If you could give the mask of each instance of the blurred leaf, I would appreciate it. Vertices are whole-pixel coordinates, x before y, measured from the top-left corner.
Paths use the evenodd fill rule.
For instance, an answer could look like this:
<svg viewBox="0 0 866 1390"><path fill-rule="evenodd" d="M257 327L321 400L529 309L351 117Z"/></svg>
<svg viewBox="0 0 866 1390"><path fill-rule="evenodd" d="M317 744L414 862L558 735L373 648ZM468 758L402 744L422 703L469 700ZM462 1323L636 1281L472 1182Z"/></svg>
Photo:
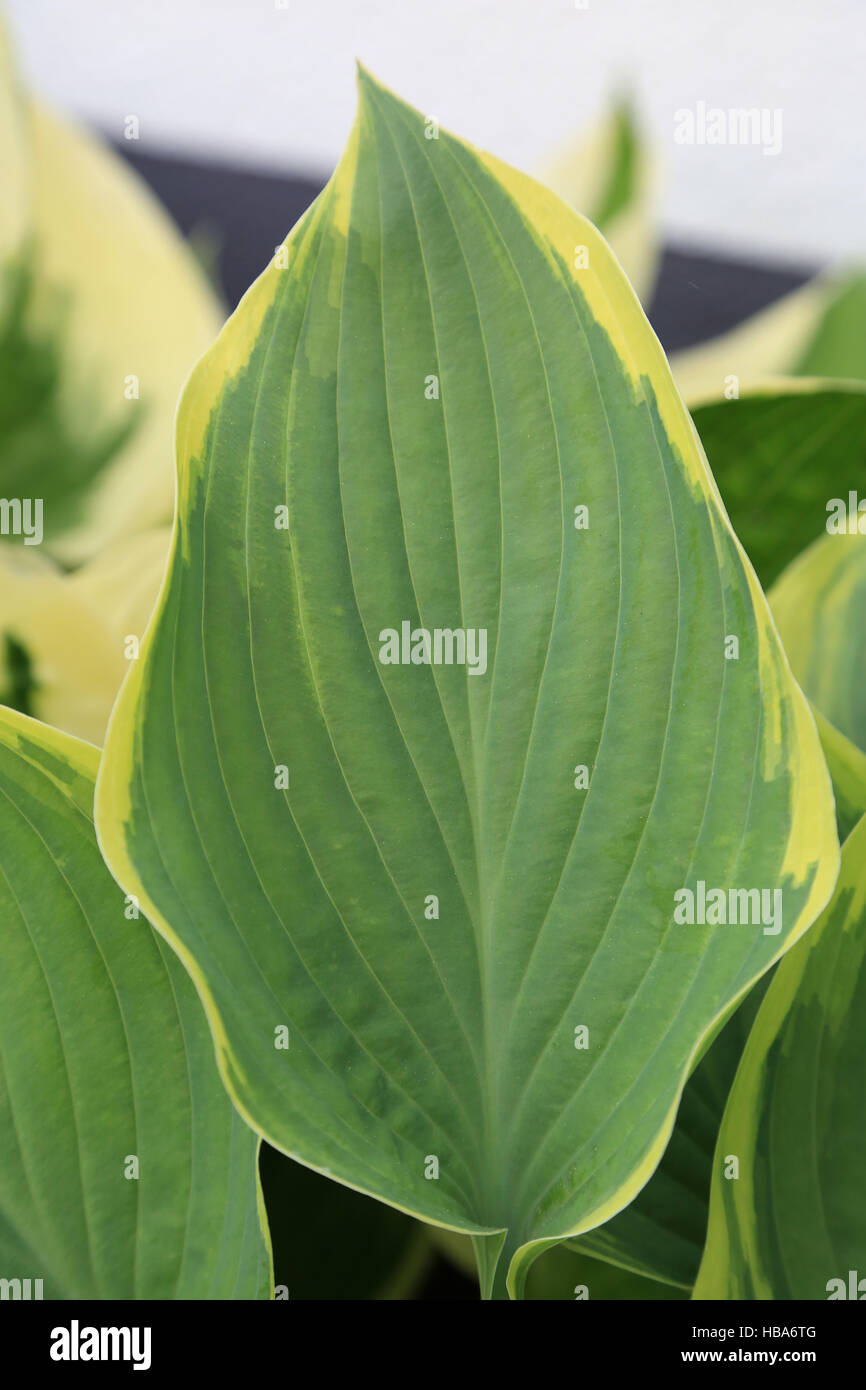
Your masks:
<svg viewBox="0 0 866 1390"><path fill-rule="evenodd" d="M86 512L90 489L107 464L129 443L143 416L133 413L114 424L100 423L100 403L95 393L83 391L79 409L72 413L64 396L64 380L70 366L64 301L58 297L52 323L44 322L37 328L33 324L34 275L32 254L27 254L18 263L6 265L7 300L5 316L0 324L0 486L5 497L40 497L44 504L45 540L49 550L63 531L81 521Z"/></svg>
<svg viewBox="0 0 866 1390"><path fill-rule="evenodd" d="M784 296L723 335L671 356L671 366L681 393L691 407L730 395L733 380L740 393L763 388L771 377L795 377L866 380L866 273L853 271L844 276L827 274Z"/></svg>
<svg viewBox="0 0 866 1390"><path fill-rule="evenodd" d="M6 268L17 262L26 241L29 218L29 191L27 165L24 106L10 41L3 18L0 13L0 332L7 312L7 300L14 291Z"/></svg>
<svg viewBox="0 0 866 1390"><path fill-rule="evenodd" d="M802 359L837 289L832 280L817 279L780 298L723 335L671 355L670 365L681 394L690 408L706 402L722 399L735 388L741 393L765 386L771 378L791 376L797 361ZM849 376L847 371L833 375Z"/></svg>
<svg viewBox="0 0 866 1390"><path fill-rule="evenodd" d="M167 562L171 537L170 527L141 532L107 547L96 557L69 576L68 585L70 591L89 605L105 624L118 648L122 648L127 636L132 635L142 638L156 600Z"/></svg>
<svg viewBox="0 0 866 1390"><path fill-rule="evenodd" d="M121 543L69 576L35 548L0 542L0 695L4 703L95 744L101 744L112 705L130 663L125 651L127 636L141 638L157 594L165 562L168 531L139 534Z"/></svg>
<svg viewBox="0 0 866 1390"><path fill-rule="evenodd" d="M125 430L140 413L142 417L88 499L87 519L68 534L55 537L50 519L51 493L45 490L49 533L64 560L79 561L117 537L172 518L174 485L171 439L178 392L193 363L214 338L222 318L219 305L197 263L163 209L131 169L100 142L51 115L37 103L29 105L29 125L34 188L33 229L37 291L44 301L34 307L33 322L38 331L43 313L51 320L56 293L65 295L63 399L72 431L93 433L95 426ZM126 399L135 377L140 398Z"/></svg>
<svg viewBox="0 0 866 1390"><path fill-rule="evenodd" d="M173 507L172 426L179 389L194 362L216 336L222 316L216 297L173 223L127 164L96 139L55 118L38 103L21 98L12 71L7 38L0 33L0 168L4 195L0 212L0 494L43 498L45 509L45 545L67 563L77 563L117 537L170 520Z"/></svg>
<svg viewBox="0 0 866 1390"><path fill-rule="evenodd" d="M866 272L852 272L835 285L833 295L807 346L797 361L794 369L799 375L866 379Z"/></svg>

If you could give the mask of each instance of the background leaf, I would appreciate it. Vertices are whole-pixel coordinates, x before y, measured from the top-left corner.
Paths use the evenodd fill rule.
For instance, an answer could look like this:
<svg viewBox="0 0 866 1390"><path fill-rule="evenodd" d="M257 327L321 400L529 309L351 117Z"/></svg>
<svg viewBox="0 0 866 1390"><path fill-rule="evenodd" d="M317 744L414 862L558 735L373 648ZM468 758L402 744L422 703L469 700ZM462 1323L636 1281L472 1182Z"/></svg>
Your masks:
<svg viewBox="0 0 866 1390"><path fill-rule="evenodd" d="M45 545L68 564L79 563L114 538L170 520L174 498L170 437L178 392L192 364L215 337L223 314L217 300L170 218L128 165L100 141L67 124L19 92L5 31L0 37L0 151L4 196L0 219L0 494L43 498L45 506Z"/></svg>
<svg viewBox="0 0 866 1390"><path fill-rule="evenodd" d="M0 702L91 742L101 744L112 705L129 664L125 639L131 635L141 639L159 588L167 549L167 531L157 531L129 537L68 576L34 547L0 543Z"/></svg>
<svg viewBox="0 0 866 1390"><path fill-rule="evenodd" d="M796 373L806 376L843 377L866 379L866 274L861 270L853 270L836 280L831 298L820 320L795 365Z"/></svg>
<svg viewBox="0 0 866 1390"><path fill-rule="evenodd" d="M866 387L851 383L795 380L760 389L736 399L714 401L693 409L692 414L729 515L763 585L768 586L807 545L825 530L829 497L848 497L849 489L866 489Z"/></svg>
<svg viewBox="0 0 866 1390"><path fill-rule="evenodd" d="M725 333L687 349L671 354L671 367L679 389L690 408L723 398L733 385L742 393L763 387L771 379L789 377L803 360L836 293L837 283L828 277L816 279L785 295ZM808 376L821 375L812 369ZM832 374L848 377L849 372Z"/></svg>
<svg viewBox="0 0 866 1390"><path fill-rule="evenodd" d="M771 601L774 615L796 678L820 713L845 737L866 753L866 690L862 676L866 666L866 631L862 619L866 597L866 536L855 534L823 534L785 571L772 590Z"/></svg>
<svg viewBox="0 0 866 1390"><path fill-rule="evenodd" d="M863 1194L863 1154L866 1143L866 1054L863 1047L863 1021L866 1005L866 823L862 819L843 847L841 873L834 898L819 921L780 964L755 1022L727 1105L716 1154L708 1241L694 1295L697 1299L827 1299L829 1280L841 1279L847 1289L849 1270L866 1271L866 1205ZM727 1180L722 1169L728 1154L739 1158L739 1178Z"/></svg>
<svg viewBox="0 0 866 1390"><path fill-rule="evenodd" d="M727 1097L768 978L764 976L750 991L697 1066L686 1085L671 1140L655 1173L633 1202L610 1221L567 1244L576 1251L616 1265L624 1271L679 1288L681 1297L692 1288L699 1268L706 1237L713 1154ZM622 1298L648 1295L622 1293Z"/></svg>
<svg viewBox="0 0 866 1390"><path fill-rule="evenodd" d="M739 392L760 390L771 377L796 377L866 380L866 273L856 269L844 274L825 274L788 293L726 333L673 355L670 362L680 390L691 407L722 399L735 381Z"/></svg>

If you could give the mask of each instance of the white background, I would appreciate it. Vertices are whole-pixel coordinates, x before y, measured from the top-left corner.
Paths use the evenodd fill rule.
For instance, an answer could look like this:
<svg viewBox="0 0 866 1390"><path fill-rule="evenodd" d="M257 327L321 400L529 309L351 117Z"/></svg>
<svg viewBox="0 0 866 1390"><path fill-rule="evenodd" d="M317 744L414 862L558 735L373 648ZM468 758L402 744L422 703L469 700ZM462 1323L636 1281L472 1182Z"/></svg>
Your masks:
<svg viewBox="0 0 866 1390"><path fill-rule="evenodd" d="M171 151L267 169L329 174L353 121L355 56L409 101L474 142L531 171L596 114L617 85L631 85L667 170L662 216L666 234L678 243L803 264L866 257L866 94L866 9L861 0L590 0L585 11L564 0L5 0L24 71L43 96L117 138L128 113L140 117L142 150ZM701 101L709 106L782 108L783 152L771 158L755 147L676 145L673 113Z"/></svg>

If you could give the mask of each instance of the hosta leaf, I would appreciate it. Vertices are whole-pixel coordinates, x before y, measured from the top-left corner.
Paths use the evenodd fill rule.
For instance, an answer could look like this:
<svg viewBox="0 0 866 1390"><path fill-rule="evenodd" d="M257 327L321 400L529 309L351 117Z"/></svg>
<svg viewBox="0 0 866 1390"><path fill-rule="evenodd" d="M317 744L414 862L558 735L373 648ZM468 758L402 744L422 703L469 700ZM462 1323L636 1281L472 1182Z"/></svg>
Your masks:
<svg viewBox="0 0 866 1390"><path fill-rule="evenodd" d="M866 753L866 689L863 678L866 662L866 632L862 619L866 597L866 536L856 531L846 534L824 534L789 566L773 588L771 599L773 612L794 672L803 689L826 720L861 751ZM848 511L847 490L840 495Z"/></svg>
<svg viewBox="0 0 866 1390"><path fill-rule="evenodd" d="M733 399L722 399L693 409L693 418L731 520L763 584L768 585L826 526L828 497L848 497L849 489L866 488L866 386L822 381L792 380Z"/></svg>
<svg viewBox="0 0 866 1390"><path fill-rule="evenodd" d="M0 1278L42 1280L46 1299L269 1298L269 1250L264 1232L256 1166L257 1139L232 1110L217 1075L207 1024L191 983L175 957L113 883L99 855L90 814L98 751L7 709L0 718Z"/></svg>
<svg viewBox="0 0 866 1390"><path fill-rule="evenodd" d="M539 175L544 183L597 226L620 261L642 303L649 303L656 280L661 250L656 222L657 178L653 160L647 148L630 102L620 97L607 115L586 135L562 150L546 164Z"/></svg>
<svg viewBox="0 0 866 1390"><path fill-rule="evenodd" d="M569 1244L577 1251L611 1263L635 1275L674 1286L684 1291L691 1289L697 1274L706 1236L713 1153L728 1093L764 989L765 976L752 990L716 1038L686 1084L672 1137L657 1170L635 1200L613 1219Z"/></svg>
<svg viewBox="0 0 866 1390"><path fill-rule="evenodd" d="M863 1154L866 1143L866 1053L863 1046L863 1020L866 1013L866 821L861 820L843 847L841 872L835 895L819 922L779 965L747 1043L724 1116L715 1161L708 1242L694 1296L700 1299L818 1299L863 1296L857 1280L866 1276L866 1203L863 1196ZM739 1177L723 1176L731 1155L739 1161ZM856 1271L851 1294L849 1271Z"/></svg>
<svg viewBox="0 0 866 1390"><path fill-rule="evenodd" d="M723 514L694 430L638 303L598 233L545 189L443 132L427 140L423 118L363 75L358 122L337 173L190 379L178 414L179 520L167 577L148 645L114 711L97 799L102 846L120 883L139 894L193 973L211 1018L225 1081L241 1109L278 1149L421 1218L475 1234L485 1288L511 1264L512 1291L543 1244L594 1227L617 1212L648 1179L668 1139L682 1085L702 1037L827 901L838 863L828 779L808 707L791 680L760 591ZM785 903L782 929L673 925L674 892L698 882L781 890ZM401 626L476 633L475 664L383 664L384 634ZM739 637L739 660L724 659L728 634Z"/></svg>

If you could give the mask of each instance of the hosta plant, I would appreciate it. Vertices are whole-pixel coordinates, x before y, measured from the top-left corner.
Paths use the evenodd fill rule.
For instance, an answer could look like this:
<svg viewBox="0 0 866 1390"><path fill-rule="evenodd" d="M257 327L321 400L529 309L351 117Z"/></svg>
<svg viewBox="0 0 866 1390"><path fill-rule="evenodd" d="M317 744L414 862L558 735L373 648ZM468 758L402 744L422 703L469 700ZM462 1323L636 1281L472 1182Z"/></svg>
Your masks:
<svg viewBox="0 0 866 1390"><path fill-rule="evenodd" d="M856 343L863 317L860 281L814 283L734 335L669 365L641 307L654 283L653 162L626 102L546 173L555 192L453 136L360 71L358 115L338 169L193 370L176 413L177 508L168 538L169 425L180 365L216 335L213 299L136 193L116 204L142 234L142 255L106 264L139 308L160 264L173 266L152 346L173 342L151 413L115 440L111 409L78 434L73 323L47 331L32 307L64 276L36 249L88 189L115 209L118 167L79 139L0 82L0 116L10 195L0 213L1 353L51 387L25 428L0 432L0 468L17 478L46 437L68 443L43 477L56 502L51 560L7 546L0 552L2 657L0 776L1 1113L0 1263L40 1277L50 1298L411 1297L437 1252L475 1269L482 1297L667 1299L824 1297L839 1265L856 1263L863 1227L855 1164L830 1188L861 1132L857 998L863 959L860 857L866 772L854 615L863 560L855 539L824 535L825 499L857 487L866 408ZM126 339L105 329L102 384L125 376ZM144 457L146 420L164 454L155 470ZM257 1160L261 1166L275 1246L273 1269ZM729 1184L732 1153L746 1180Z"/></svg>

